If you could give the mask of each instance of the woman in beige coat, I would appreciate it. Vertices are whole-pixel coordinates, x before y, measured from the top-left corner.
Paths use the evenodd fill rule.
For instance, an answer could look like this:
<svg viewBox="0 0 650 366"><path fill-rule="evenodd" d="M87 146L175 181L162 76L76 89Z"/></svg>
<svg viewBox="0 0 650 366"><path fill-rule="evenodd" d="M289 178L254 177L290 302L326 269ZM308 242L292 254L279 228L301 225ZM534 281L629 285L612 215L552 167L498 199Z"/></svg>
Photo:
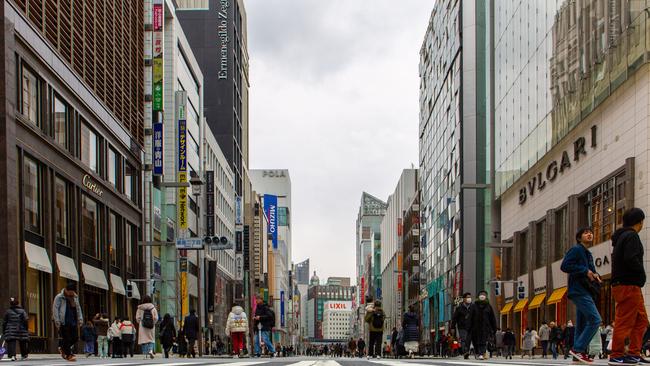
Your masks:
<svg viewBox="0 0 650 366"><path fill-rule="evenodd" d="M136 314L136 320L139 325L138 336L138 344L140 345L142 353L146 357L154 358L155 326L158 321L158 314L156 309L152 302L151 297L147 295L143 297L141 303L138 307Z"/></svg>

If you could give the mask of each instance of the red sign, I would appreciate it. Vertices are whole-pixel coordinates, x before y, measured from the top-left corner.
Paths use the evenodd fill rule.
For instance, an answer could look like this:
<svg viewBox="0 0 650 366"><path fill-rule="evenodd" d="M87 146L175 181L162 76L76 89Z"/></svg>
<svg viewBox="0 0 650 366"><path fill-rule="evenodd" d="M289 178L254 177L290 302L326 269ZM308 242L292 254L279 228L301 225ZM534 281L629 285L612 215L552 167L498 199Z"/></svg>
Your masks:
<svg viewBox="0 0 650 366"><path fill-rule="evenodd" d="M163 8L162 4L154 4L153 7L153 31L157 32L162 31L163 25Z"/></svg>
<svg viewBox="0 0 650 366"><path fill-rule="evenodd" d="M363 276L361 279L361 285L360 298L360 302L361 304L365 304L365 280Z"/></svg>
<svg viewBox="0 0 650 366"><path fill-rule="evenodd" d="M349 303L343 302L327 302L325 303L325 307L326 309L335 310L348 310L349 308Z"/></svg>
<svg viewBox="0 0 650 366"><path fill-rule="evenodd" d="M402 290L403 283L402 278L402 273L398 273L397 276L397 290L400 291Z"/></svg>

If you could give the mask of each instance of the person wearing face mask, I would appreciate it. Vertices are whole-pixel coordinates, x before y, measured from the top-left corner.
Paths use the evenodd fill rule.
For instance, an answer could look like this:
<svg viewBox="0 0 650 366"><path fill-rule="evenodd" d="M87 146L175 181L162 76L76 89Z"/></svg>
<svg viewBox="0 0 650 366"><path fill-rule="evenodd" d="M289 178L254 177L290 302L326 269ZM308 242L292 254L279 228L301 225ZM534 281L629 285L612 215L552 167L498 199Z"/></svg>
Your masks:
<svg viewBox="0 0 650 366"><path fill-rule="evenodd" d="M595 301L599 295L602 281L596 270L593 257L588 248L593 243L594 235L591 228L581 228L576 234L576 244L565 254L561 266L561 270L569 275L568 284L568 297L576 306L576 318L574 342L569 352L576 362L587 364L592 364L593 360L588 353L589 344L597 332L602 320L596 306Z"/></svg>
<svg viewBox="0 0 650 366"><path fill-rule="evenodd" d="M463 295L463 302L457 306L452 318L451 329L456 331L461 344L461 351L465 359L469 359L469 350L472 337L471 338L472 318L471 320L472 300L471 293L468 292Z"/></svg>
<svg viewBox="0 0 650 366"><path fill-rule="evenodd" d="M493 310L487 298L487 291L480 291L477 301L470 308L470 329L469 331L476 355L479 360L483 360L486 351L488 339L492 338L496 331L496 318Z"/></svg>

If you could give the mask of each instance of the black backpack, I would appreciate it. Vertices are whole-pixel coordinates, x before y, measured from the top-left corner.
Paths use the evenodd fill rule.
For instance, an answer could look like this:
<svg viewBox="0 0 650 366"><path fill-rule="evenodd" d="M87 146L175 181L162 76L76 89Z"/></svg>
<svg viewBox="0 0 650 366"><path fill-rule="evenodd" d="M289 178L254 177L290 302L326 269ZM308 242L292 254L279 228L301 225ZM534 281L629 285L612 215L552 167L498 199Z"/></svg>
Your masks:
<svg viewBox="0 0 650 366"><path fill-rule="evenodd" d="M151 309L145 309L143 312L142 320L141 321L141 325L145 328L149 329L153 329L154 325L153 314Z"/></svg>
<svg viewBox="0 0 650 366"><path fill-rule="evenodd" d="M384 312L380 309L373 311L372 320L372 326L375 328L383 328L385 317Z"/></svg>

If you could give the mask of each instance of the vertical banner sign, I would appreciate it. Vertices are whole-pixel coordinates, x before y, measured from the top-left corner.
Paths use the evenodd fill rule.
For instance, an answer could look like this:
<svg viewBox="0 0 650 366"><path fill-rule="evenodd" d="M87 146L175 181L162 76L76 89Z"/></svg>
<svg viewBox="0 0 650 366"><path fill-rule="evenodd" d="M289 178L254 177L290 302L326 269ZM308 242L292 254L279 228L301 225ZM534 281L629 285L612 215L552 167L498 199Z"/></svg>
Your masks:
<svg viewBox="0 0 650 366"><path fill-rule="evenodd" d="M243 224L242 211L242 197L240 196L236 196L235 207L235 224L237 225L241 225Z"/></svg>
<svg viewBox="0 0 650 366"><path fill-rule="evenodd" d="M360 304L365 304L365 281L364 277L361 277L360 296Z"/></svg>
<svg viewBox="0 0 650 366"><path fill-rule="evenodd" d="M280 291L280 308L281 318L281 322L280 326L283 327L285 327L285 293L282 289L282 291Z"/></svg>
<svg viewBox="0 0 650 366"><path fill-rule="evenodd" d="M186 149L187 145L187 132L186 117L187 95L186 91L176 91L176 103L178 123L178 163L177 167L178 173L178 182L187 182L187 153ZM186 232L188 228L188 208L187 187L182 187L177 190L177 210L178 214L177 223L182 232Z"/></svg>
<svg viewBox="0 0 650 366"><path fill-rule="evenodd" d="M243 252L245 253L249 253L250 237L250 227L249 225L245 225L243 229ZM244 271L246 271L250 270L250 257L251 256L248 255L244 256Z"/></svg>
<svg viewBox="0 0 650 366"><path fill-rule="evenodd" d="M158 122L153 124L153 174L157 176L163 175L163 123Z"/></svg>
<svg viewBox="0 0 650 366"><path fill-rule="evenodd" d="M277 196L273 195L264 195L264 205L266 217L268 223L267 228L267 234L272 237L273 249L278 249L277 226Z"/></svg>
<svg viewBox="0 0 650 366"><path fill-rule="evenodd" d="M163 111L163 76L164 72L163 63L164 37L163 27L164 19L163 0L154 0L153 5L153 14L152 18L153 24L153 79L153 100L152 109L155 111Z"/></svg>
<svg viewBox="0 0 650 366"><path fill-rule="evenodd" d="M206 236L214 236L215 223L214 210L214 171L206 171L206 228Z"/></svg>

